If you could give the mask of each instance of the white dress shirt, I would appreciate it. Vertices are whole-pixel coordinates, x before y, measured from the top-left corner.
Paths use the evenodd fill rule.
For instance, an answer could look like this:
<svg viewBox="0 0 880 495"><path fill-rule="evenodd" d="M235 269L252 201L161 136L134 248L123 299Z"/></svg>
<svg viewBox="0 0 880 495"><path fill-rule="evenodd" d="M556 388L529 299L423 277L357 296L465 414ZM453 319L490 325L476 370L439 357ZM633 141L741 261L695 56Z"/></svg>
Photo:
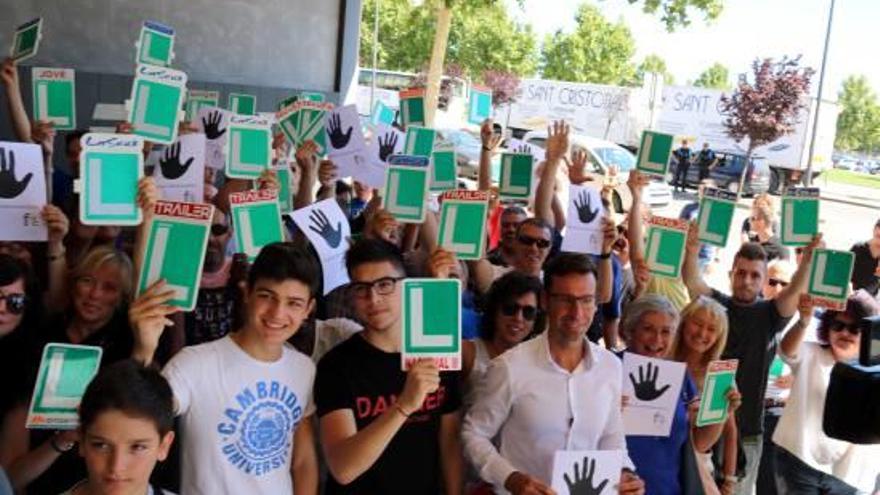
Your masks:
<svg viewBox="0 0 880 495"><path fill-rule="evenodd" d="M520 471L551 485L553 454L559 450L626 450L621 410L622 363L613 353L584 339L587 352L574 371L570 372L558 365L550 356L547 331L532 340L522 343L493 360L484 379L478 385L475 402L466 415L462 433L466 456L477 469L483 479L495 486L496 493L507 493L503 486L506 479L515 471ZM500 453L491 441L500 432ZM624 466L633 469L633 463L625 455Z"/></svg>

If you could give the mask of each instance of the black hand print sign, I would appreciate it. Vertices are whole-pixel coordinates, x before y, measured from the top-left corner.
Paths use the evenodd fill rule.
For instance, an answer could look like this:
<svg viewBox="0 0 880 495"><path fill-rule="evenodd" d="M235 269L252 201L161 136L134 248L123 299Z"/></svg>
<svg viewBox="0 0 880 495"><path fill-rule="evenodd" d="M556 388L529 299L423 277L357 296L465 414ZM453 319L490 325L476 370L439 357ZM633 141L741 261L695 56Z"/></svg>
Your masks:
<svg viewBox="0 0 880 495"><path fill-rule="evenodd" d="M219 129L222 119L222 115L220 111L215 111L208 114L207 119L203 116L202 121L207 140L215 140L222 136L226 131L226 129Z"/></svg>
<svg viewBox="0 0 880 495"><path fill-rule="evenodd" d="M584 456L583 463L579 469L577 462L573 463L574 479L570 478L568 474L564 474L564 479L569 491L569 495L600 495L609 481L608 479L602 480L597 486L593 487L593 479L595 475L596 465L596 459L590 460Z"/></svg>
<svg viewBox="0 0 880 495"><path fill-rule="evenodd" d="M191 157L182 164L180 163L181 144L178 142L166 149L162 159L160 159L159 164L162 175L167 179L172 180L178 179L185 174L194 161L194 157Z"/></svg>
<svg viewBox="0 0 880 495"><path fill-rule="evenodd" d="M341 119L339 113L333 113L328 120L327 128L327 132L331 142L331 146L336 149L341 149L348 145L353 129L351 125L345 133L343 133L341 127Z"/></svg>
<svg viewBox="0 0 880 495"><path fill-rule="evenodd" d="M577 198L573 201L580 221L584 224L589 224L595 220L599 212L599 207L597 206L594 211L591 206L591 195L586 191L581 191Z"/></svg>
<svg viewBox="0 0 880 495"><path fill-rule="evenodd" d="M392 131L384 135L384 142L381 135L378 140L379 146L379 155L380 161L384 163L390 155L394 153L398 140L398 135Z"/></svg>
<svg viewBox="0 0 880 495"><path fill-rule="evenodd" d="M20 181L16 179L15 172L15 155L13 151L9 150L7 159L7 154L5 148L0 148L0 198L7 199L12 199L22 194L27 187L34 173L27 173Z"/></svg>
<svg viewBox="0 0 880 495"><path fill-rule="evenodd" d="M310 214L309 219L313 224L309 225L309 229L321 236L330 248L334 249L338 247L342 240L342 233L341 222L337 222L336 228L334 229L325 213L317 209L313 209Z"/></svg>
<svg viewBox="0 0 880 495"><path fill-rule="evenodd" d="M635 394L638 399L644 401L652 401L662 396L670 387L669 383L658 390L657 387L657 382L659 371L659 367L648 363L646 373L643 373L643 369L640 365L638 369L639 375L639 379L637 383L634 375L630 372L629 377L633 385Z"/></svg>
<svg viewBox="0 0 880 495"><path fill-rule="evenodd" d="M532 153L531 147L528 145L524 143L522 143L516 147L514 151L515 153L530 154Z"/></svg>

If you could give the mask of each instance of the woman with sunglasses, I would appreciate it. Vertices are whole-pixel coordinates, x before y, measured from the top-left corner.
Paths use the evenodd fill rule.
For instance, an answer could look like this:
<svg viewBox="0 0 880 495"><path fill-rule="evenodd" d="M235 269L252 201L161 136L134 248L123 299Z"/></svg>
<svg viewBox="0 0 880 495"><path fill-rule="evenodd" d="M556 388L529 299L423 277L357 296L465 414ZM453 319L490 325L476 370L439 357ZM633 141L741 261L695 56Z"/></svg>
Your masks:
<svg viewBox="0 0 880 495"><path fill-rule="evenodd" d="M794 380L788 400L772 439L778 446L776 464L776 482L779 493L815 494L844 494L871 493L880 470L880 445L857 445L827 437L823 431L823 416L826 394L833 366L838 362L848 362L857 359L859 351L860 319L880 313L879 305L866 291L860 290L850 296L843 311L827 310L822 314L817 332L819 342L803 342L807 327L813 315L813 307L809 299L802 297L799 307L800 319L784 337L779 345L779 354L792 369Z"/></svg>

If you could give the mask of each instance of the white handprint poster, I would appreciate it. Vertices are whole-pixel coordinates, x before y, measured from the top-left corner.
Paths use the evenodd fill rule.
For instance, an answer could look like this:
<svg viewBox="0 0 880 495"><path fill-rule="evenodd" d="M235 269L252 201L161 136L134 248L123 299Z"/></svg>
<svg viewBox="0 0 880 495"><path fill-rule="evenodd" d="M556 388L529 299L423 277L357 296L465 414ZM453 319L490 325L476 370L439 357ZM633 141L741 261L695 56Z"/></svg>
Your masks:
<svg viewBox="0 0 880 495"><path fill-rule="evenodd" d="M321 263L323 276L323 291L324 295L336 288L349 282L345 261L345 255L349 247L350 227L347 219L334 197L291 212L290 216L300 230L305 234L317 253Z"/></svg>
<svg viewBox="0 0 880 495"><path fill-rule="evenodd" d="M364 138L356 105L352 104L338 108L326 114L324 127L326 134L326 140L329 158L337 165L340 177L353 176L368 163L366 154L367 146Z"/></svg>
<svg viewBox="0 0 880 495"><path fill-rule="evenodd" d="M47 195L42 153L40 145L9 142L0 142L0 226L0 240L25 241L47 241L47 229L41 215L41 210L47 203Z"/></svg>
<svg viewBox="0 0 880 495"><path fill-rule="evenodd" d="M224 109L216 107L204 107L199 110L196 121L194 123L197 130L205 134L206 138L205 165L214 169L221 170L225 168L226 159L225 152L227 135L226 130L229 124L229 117L234 114Z"/></svg>
<svg viewBox="0 0 880 495"><path fill-rule="evenodd" d="M569 451L557 451L554 455L551 487L557 495L612 495L618 492L616 487L619 483L624 462L624 450L605 450L583 451L571 450Z"/></svg>
<svg viewBox="0 0 880 495"><path fill-rule="evenodd" d="M669 437L683 383L685 370L685 363L647 357L628 352L623 357L623 382L622 393L626 402L623 410L624 430L626 435Z"/></svg>
<svg viewBox="0 0 880 495"><path fill-rule="evenodd" d="M353 176L358 180L374 188L380 188L384 187L385 174L388 158L393 155L402 153L406 138L404 133L388 125L380 124L374 128L371 141L367 150L368 164L361 173Z"/></svg>
<svg viewBox="0 0 880 495"><path fill-rule="evenodd" d="M159 156L153 172L153 176L164 200L200 203L204 201L204 187L206 136L200 133L181 135L177 141L163 150Z"/></svg>
<svg viewBox="0 0 880 495"><path fill-rule="evenodd" d="M599 190L594 187L571 184L569 187L568 206L566 220L566 230L561 247L561 251L591 254L601 254L603 233L602 228L602 219L607 215L603 207Z"/></svg>

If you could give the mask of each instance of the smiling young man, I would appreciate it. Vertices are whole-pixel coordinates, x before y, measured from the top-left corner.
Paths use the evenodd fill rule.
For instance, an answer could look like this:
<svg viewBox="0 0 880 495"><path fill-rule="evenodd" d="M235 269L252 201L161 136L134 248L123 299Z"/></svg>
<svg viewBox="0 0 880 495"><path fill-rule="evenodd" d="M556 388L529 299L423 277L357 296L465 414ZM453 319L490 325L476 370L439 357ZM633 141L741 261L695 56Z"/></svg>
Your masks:
<svg viewBox="0 0 880 495"><path fill-rule="evenodd" d="M347 253L346 262L351 281L349 288L354 309L364 329L328 352L319 362L315 387L315 400L320 420L321 442L331 476L327 483L325 494L461 494L463 460L461 459L458 372L440 372L432 360L419 361L407 372L401 371L401 282L405 276L402 257L396 246L381 240L363 239L353 245Z"/></svg>
<svg viewBox="0 0 880 495"><path fill-rule="evenodd" d="M319 485L311 417L314 408L311 397L315 368L310 359L292 348L287 342L313 310L319 275L313 259L306 250L284 243L275 243L264 247L250 268L245 295L246 314L243 327L217 341L185 348L169 362L163 371L174 392L175 412L181 416L182 442L182 493L316 494ZM132 305L129 314L136 340L134 358L150 364L161 333L175 309L165 305L173 293L160 281L142 294Z"/></svg>

